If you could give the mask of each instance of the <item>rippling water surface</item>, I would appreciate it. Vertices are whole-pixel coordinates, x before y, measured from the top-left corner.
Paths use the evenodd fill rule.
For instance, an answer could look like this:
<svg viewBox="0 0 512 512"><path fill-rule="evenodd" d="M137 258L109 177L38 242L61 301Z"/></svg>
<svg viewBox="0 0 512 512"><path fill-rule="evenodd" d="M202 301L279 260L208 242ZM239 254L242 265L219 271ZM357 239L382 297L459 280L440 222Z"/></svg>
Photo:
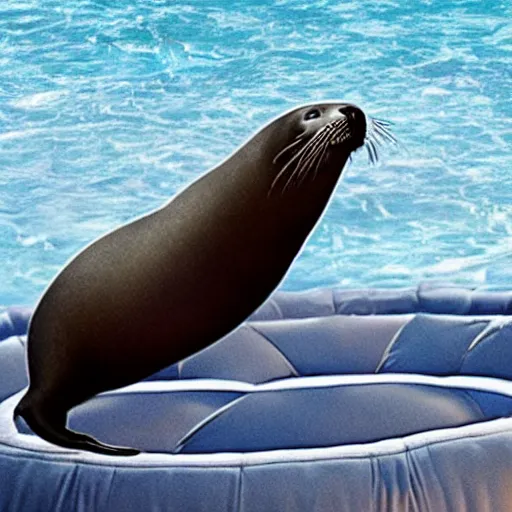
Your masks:
<svg viewBox="0 0 512 512"><path fill-rule="evenodd" d="M327 212L282 286L286 289L301 289L323 285L398 287L430 279L495 288L511 286L512 275L512 4L508 1L457 0L452 2L371 0L341 2L333 0L222 1L120 0L39 0L2 1L0 9L0 304L33 304L51 279L76 250L123 222L159 206L181 188L230 153L264 123L295 104L328 99L344 99L359 104L367 113L394 121L394 131L407 150L387 151L382 164L372 169L363 153L358 154L346 173Z"/></svg>

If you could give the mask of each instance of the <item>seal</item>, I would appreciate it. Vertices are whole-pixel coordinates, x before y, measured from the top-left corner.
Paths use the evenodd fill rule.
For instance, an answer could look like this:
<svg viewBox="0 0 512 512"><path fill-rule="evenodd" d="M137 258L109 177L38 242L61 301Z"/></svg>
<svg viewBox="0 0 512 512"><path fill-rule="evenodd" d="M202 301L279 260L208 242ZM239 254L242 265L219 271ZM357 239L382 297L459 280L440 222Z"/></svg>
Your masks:
<svg viewBox="0 0 512 512"><path fill-rule="evenodd" d="M346 163L352 153L367 142L370 159L377 155L374 143L380 139L367 139L367 117L357 106L343 103L327 103L296 108L271 121L223 162L187 187L161 208L108 233L77 254L57 276L44 293L30 322L28 338L28 366L30 385L15 410L14 417L22 416L32 431L47 441L63 447L113 455L136 455L139 450L104 444L90 436L66 428L68 410L100 393L134 383L208 346L234 329L259 307L281 281L325 209ZM376 134L382 139L393 137L382 122L374 122Z"/></svg>

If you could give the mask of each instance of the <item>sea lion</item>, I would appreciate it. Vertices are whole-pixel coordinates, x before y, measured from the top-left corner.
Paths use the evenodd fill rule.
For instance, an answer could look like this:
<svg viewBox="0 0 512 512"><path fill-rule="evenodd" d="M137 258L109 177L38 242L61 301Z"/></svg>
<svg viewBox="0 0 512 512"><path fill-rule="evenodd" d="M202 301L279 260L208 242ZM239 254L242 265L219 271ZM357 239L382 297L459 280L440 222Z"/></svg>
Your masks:
<svg viewBox="0 0 512 512"><path fill-rule="evenodd" d="M57 276L44 293L31 320L28 337L29 388L15 409L14 417L21 416L35 433L47 441L64 447L114 455L132 455L140 453L134 449L106 445L89 436L66 429L68 410L99 393L134 383L208 346L234 329L259 307L281 281L323 212L351 153L366 143L370 159L376 158L375 143L392 137L383 122L368 119L358 107L343 102L300 106L275 119L258 132L222 163L191 184L164 206L103 236L78 253ZM367 121L372 121L375 138L367 137Z"/></svg>

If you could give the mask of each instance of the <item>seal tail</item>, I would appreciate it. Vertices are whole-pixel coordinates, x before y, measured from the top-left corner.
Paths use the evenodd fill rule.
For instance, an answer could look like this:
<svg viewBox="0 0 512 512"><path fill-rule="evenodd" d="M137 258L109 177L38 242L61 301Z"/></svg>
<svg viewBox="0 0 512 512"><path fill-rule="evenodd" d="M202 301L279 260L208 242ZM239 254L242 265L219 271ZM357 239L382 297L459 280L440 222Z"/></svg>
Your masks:
<svg viewBox="0 0 512 512"><path fill-rule="evenodd" d="M119 456L131 456L139 454L141 451L131 448L121 447L104 444L92 437L66 428L66 413L55 414L53 411L49 413L47 408L29 400L26 394L15 408L13 418L15 423L18 417L22 417L33 432L45 440L49 442L65 448L83 450L96 453Z"/></svg>

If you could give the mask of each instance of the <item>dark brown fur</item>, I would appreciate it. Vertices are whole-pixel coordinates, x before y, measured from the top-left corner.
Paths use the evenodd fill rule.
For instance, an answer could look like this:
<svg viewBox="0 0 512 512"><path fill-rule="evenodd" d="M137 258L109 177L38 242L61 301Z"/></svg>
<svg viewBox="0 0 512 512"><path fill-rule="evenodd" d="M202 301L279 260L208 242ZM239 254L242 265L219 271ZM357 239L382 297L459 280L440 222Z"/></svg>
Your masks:
<svg viewBox="0 0 512 512"><path fill-rule="evenodd" d="M105 445L88 436L66 429L67 411L101 392L133 383L208 346L235 328L263 302L281 281L326 207L349 155L363 144L366 133L365 115L350 105L334 103L301 107L285 114L267 125L221 164L190 185L164 207L117 229L97 240L76 256L61 272L43 295L30 324L28 344L29 389L14 413L23 417L35 433L47 440L61 446L115 455L135 455L136 450ZM314 160L314 167L293 178L294 165L279 173L320 129L345 116L348 136L340 143L324 148L322 160ZM303 116L315 110L321 115L305 121ZM304 141L283 152L295 140L302 137Z"/></svg>

